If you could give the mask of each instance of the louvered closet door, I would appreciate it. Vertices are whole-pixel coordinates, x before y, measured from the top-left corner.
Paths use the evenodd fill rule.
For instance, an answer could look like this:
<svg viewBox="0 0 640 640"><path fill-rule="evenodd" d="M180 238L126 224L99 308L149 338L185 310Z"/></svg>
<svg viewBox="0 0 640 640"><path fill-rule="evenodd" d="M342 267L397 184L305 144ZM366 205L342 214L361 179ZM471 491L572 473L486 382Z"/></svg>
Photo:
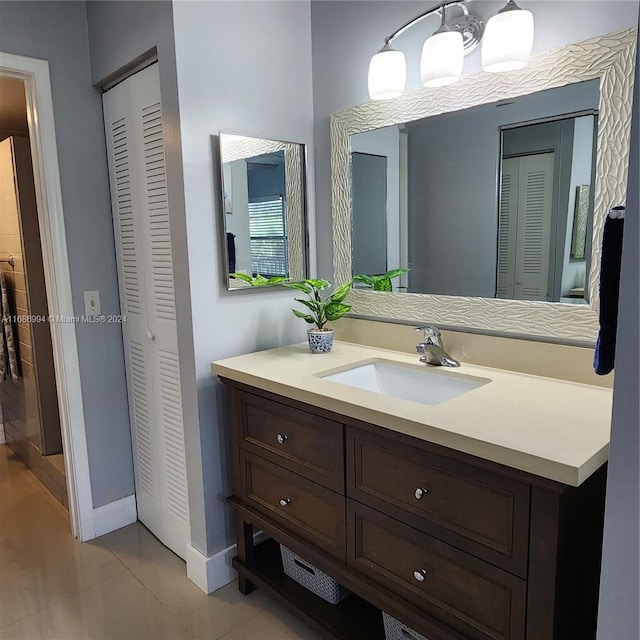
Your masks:
<svg viewBox="0 0 640 640"><path fill-rule="evenodd" d="M554 161L554 153L543 153L520 158L518 188L518 225L516 245L516 280L514 292L514 299L545 300L550 299L549 291L550 243L552 208Z"/></svg>
<svg viewBox="0 0 640 640"><path fill-rule="evenodd" d="M497 289L497 298L514 299L516 251L516 241L518 217L518 176L519 158L510 158L503 160L501 182L499 218L498 250Z"/></svg>
<svg viewBox="0 0 640 640"><path fill-rule="evenodd" d="M159 79L157 65L152 65L116 86L103 96L120 290L121 307L128 320L123 326L136 485L136 494L139 518L164 544L183 558L189 538L189 520L174 292Z"/></svg>
<svg viewBox="0 0 640 640"><path fill-rule="evenodd" d="M503 160L500 195L497 273L497 298L538 300L545 301L549 297L550 242L552 211L554 162L554 153L544 153L511 158Z"/></svg>

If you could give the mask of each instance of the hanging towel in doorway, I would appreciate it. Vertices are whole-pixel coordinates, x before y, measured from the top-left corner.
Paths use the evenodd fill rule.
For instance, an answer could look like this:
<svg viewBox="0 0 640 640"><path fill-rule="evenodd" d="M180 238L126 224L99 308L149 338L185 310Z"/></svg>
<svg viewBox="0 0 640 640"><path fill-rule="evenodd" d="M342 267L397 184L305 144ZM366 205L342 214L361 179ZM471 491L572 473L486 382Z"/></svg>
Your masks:
<svg viewBox="0 0 640 640"><path fill-rule="evenodd" d="M9 307L8 297L4 273L0 267L0 297L2 316L2 340L0 340L0 382L2 382L10 376L11 380L15 382L19 379L18 365L15 347L12 322L12 313Z"/></svg>
<svg viewBox="0 0 640 640"><path fill-rule="evenodd" d="M600 329L596 345L594 360L594 369L597 375L605 375L611 372L614 367L616 344L619 292L622 256L624 221L624 207L614 207L605 221L602 245L600 280Z"/></svg>

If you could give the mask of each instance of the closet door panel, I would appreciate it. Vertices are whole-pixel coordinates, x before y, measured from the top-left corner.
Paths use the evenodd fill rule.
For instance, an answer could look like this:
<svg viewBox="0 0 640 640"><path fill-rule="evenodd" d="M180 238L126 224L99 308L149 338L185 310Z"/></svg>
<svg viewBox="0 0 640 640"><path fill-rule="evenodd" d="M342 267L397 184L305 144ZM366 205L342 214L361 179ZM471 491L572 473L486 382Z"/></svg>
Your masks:
<svg viewBox="0 0 640 640"><path fill-rule="evenodd" d="M132 187L132 213L127 208L116 224L118 245L121 253L119 263L122 299L127 306L132 308L133 324L129 343L127 339L130 322L125 325L125 342L129 347L127 372L129 376L135 451L137 494L147 498L145 471L148 465L154 471L152 506L140 508L140 519L173 551L183 557L190 538L185 456L172 261L159 78L157 65L152 65L123 82L105 95L105 114L108 114L107 97L121 88L126 100L126 119L129 123L128 180ZM142 436L143 419L136 414L136 407L146 408L149 421L148 435ZM136 396L134 384L148 392L144 402L141 392ZM152 462L147 465L146 446L148 441ZM160 514L160 525L156 527L156 513ZM153 526L144 518L151 517Z"/></svg>
<svg viewBox="0 0 640 640"><path fill-rule="evenodd" d="M121 309L127 320L123 325L123 335L136 489L136 499L139 519L158 537L162 536L162 508L159 487L162 481L162 471L158 465L158 452L153 386L150 374L151 357L147 336L147 305L145 291L143 248L143 234L138 213L139 189L136 176L134 123L130 114L129 92L126 81L103 96L104 113L110 178L110 182Z"/></svg>
<svg viewBox="0 0 640 640"><path fill-rule="evenodd" d="M550 300L549 276L550 262L550 245L553 187L554 153L544 153L520 158L518 209L517 270L515 293L515 299Z"/></svg>
<svg viewBox="0 0 640 640"><path fill-rule="evenodd" d="M189 541L188 503L180 379L173 275L162 114L158 68L154 65L135 75L137 81L133 87L134 114L137 120L137 167L140 185L140 217L144 235L144 250L148 320L148 338L151 345L152 365L159 447L160 465L163 470L162 504L164 523L163 543L184 558L186 545Z"/></svg>
<svg viewBox="0 0 640 640"><path fill-rule="evenodd" d="M503 159L500 192L498 251L497 287L496 297L510 299L514 297L515 278L516 244L518 221L518 176L519 162L518 158Z"/></svg>

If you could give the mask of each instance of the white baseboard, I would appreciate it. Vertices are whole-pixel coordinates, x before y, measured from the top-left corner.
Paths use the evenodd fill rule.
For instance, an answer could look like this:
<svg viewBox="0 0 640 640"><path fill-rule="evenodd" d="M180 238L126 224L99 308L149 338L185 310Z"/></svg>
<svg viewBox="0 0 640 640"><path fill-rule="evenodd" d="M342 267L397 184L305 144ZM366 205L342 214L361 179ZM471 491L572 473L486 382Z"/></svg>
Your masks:
<svg viewBox="0 0 640 640"><path fill-rule="evenodd" d="M235 580L238 575L231 565L231 560L236 554L237 545L232 545L208 557L205 556L189 544L186 549L186 555L187 577L199 587L205 594L210 594ZM266 537L262 532L257 532L254 536L254 543L258 543Z"/></svg>
<svg viewBox="0 0 640 640"><path fill-rule="evenodd" d="M133 523L137 521L137 510L135 496L134 494L99 507L93 509L94 531L95 537L101 536Z"/></svg>

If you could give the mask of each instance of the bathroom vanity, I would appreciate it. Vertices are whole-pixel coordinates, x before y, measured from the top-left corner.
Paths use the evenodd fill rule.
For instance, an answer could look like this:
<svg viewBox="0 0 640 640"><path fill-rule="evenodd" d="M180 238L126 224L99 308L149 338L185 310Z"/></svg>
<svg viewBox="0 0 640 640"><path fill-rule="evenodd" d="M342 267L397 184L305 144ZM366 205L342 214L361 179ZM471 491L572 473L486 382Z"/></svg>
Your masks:
<svg viewBox="0 0 640 640"><path fill-rule="evenodd" d="M243 594L258 586L298 614L324 637L348 640L385 638L380 610L386 611L431 640L530 640L595 638L611 403L611 390L466 364L457 370L419 366L416 356L339 342L330 354L312 355L303 344L217 361L212 368L227 386L235 495L228 498L237 515L238 556L233 561ZM350 589L353 594L338 605L329 605L283 574L278 543L285 545ZM397 367L426 387L465 388L453 397L400 398L395 390L371 390L344 374L367 365ZM264 542L253 544L256 529L269 536Z"/></svg>

